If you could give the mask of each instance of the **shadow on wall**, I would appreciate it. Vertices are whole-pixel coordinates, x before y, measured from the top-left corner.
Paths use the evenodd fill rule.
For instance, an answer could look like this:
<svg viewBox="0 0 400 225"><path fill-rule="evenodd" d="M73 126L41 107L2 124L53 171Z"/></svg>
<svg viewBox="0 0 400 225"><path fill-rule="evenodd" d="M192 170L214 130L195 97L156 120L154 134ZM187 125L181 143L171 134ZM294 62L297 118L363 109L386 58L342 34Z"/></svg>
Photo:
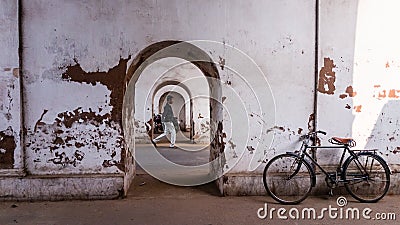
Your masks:
<svg viewBox="0 0 400 225"><path fill-rule="evenodd" d="M383 107L380 113L377 118L374 128L372 130L367 142L366 147L368 149L372 149L376 148L379 149L379 153L389 160L389 164L393 164L393 166L397 168L391 168L397 170L400 164L400 101L396 100L389 100Z"/></svg>

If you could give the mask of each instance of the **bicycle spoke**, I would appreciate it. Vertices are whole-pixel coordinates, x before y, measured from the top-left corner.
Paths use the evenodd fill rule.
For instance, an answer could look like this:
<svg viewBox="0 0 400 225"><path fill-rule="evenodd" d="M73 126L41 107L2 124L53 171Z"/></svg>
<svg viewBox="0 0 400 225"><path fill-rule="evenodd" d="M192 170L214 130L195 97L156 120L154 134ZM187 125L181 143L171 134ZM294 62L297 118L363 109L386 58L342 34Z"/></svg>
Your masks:
<svg viewBox="0 0 400 225"><path fill-rule="evenodd" d="M390 179L389 175L389 170L387 166L380 157L376 156L376 155L364 153L359 155L358 157L353 157L344 167L345 180L346 180L345 186L351 195L357 199L363 202L373 202L377 201L383 197L387 192L389 187Z"/></svg>
<svg viewBox="0 0 400 225"><path fill-rule="evenodd" d="M288 154L286 154L273 158L267 165L264 171L263 181L267 191L274 199L282 203L287 204L293 204L298 203L306 198L311 189L312 185L311 176L311 172L304 162L302 161L296 156Z"/></svg>

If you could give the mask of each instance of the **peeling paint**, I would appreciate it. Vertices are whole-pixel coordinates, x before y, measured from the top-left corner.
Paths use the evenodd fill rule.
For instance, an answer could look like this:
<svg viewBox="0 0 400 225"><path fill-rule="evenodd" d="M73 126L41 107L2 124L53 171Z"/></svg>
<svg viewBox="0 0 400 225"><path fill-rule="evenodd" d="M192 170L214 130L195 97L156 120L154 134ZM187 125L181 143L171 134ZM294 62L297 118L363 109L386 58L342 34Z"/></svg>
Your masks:
<svg viewBox="0 0 400 225"><path fill-rule="evenodd" d="M213 139L210 144L212 148L216 149L220 149L220 153L223 153L225 149L225 146L226 142L224 142L224 138L226 138L226 133L223 132L223 126L222 122L218 122L217 128L215 132L215 135Z"/></svg>
<svg viewBox="0 0 400 225"><path fill-rule="evenodd" d="M113 106L111 113L111 119L117 123L122 124L122 106L125 83L124 84L126 74L127 64L131 57L130 55L127 59L120 58L118 65L110 69L106 72L88 72L84 71L79 63L75 60L75 65L68 66L66 72L62 74L62 78L65 80L82 83L91 84L95 86L97 82L98 82L104 85L111 91L110 98L110 105Z"/></svg>
<svg viewBox="0 0 400 225"><path fill-rule="evenodd" d="M246 147L247 149L250 153L251 154L253 154L253 151L256 149L252 146L248 146Z"/></svg>
<svg viewBox="0 0 400 225"><path fill-rule="evenodd" d="M345 92L347 93L349 97L355 97L357 94L358 93L354 91L352 86L349 86L347 87Z"/></svg>
<svg viewBox="0 0 400 225"><path fill-rule="evenodd" d="M220 56L219 57L219 62L218 62L221 69L222 70L224 70L225 64L225 59Z"/></svg>
<svg viewBox="0 0 400 225"><path fill-rule="evenodd" d="M226 99L226 97L224 95L222 98L222 103L224 103Z"/></svg>
<svg viewBox="0 0 400 225"><path fill-rule="evenodd" d="M296 132L300 135L302 133L303 129L302 128L298 128L298 132Z"/></svg>
<svg viewBox="0 0 400 225"><path fill-rule="evenodd" d="M271 131L278 130L284 132L286 131L284 127L280 126L276 126L272 127L268 129L267 129L266 133L273 132Z"/></svg>
<svg viewBox="0 0 400 225"><path fill-rule="evenodd" d="M400 147L396 147L392 152L394 154L396 154L400 152Z"/></svg>
<svg viewBox="0 0 400 225"><path fill-rule="evenodd" d="M12 169L14 166L14 152L16 148L16 143L13 130L12 127L8 127L6 130L0 131L0 169Z"/></svg>
<svg viewBox="0 0 400 225"><path fill-rule="evenodd" d="M74 157L72 158L68 157L65 152L57 152L55 153L55 157L48 160L48 162L53 162L54 164L58 164L64 166L65 166L68 164L72 165L72 166L76 167L78 161L82 161L84 157L84 153L77 150L76 152L75 150Z"/></svg>
<svg viewBox="0 0 400 225"><path fill-rule="evenodd" d="M382 85L374 85L374 92L373 97L380 100L383 99L388 98L392 99L396 99L400 97L400 89L384 89L380 86Z"/></svg>
<svg viewBox="0 0 400 225"><path fill-rule="evenodd" d="M312 114L310 114L308 121L308 131L310 132L314 131L314 123L315 117L313 112Z"/></svg>
<svg viewBox="0 0 400 225"><path fill-rule="evenodd" d="M354 106L355 111L357 112L361 112L362 105L356 105L358 106Z"/></svg>
<svg viewBox="0 0 400 225"><path fill-rule="evenodd" d="M234 143L231 138L228 142L228 143L230 146L230 148L234 150L237 145L235 144Z"/></svg>
<svg viewBox="0 0 400 225"><path fill-rule="evenodd" d="M400 97L396 94L399 93L400 93L400 90L390 89L388 95L389 98L398 98Z"/></svg>
<svg viewBox="0 0 400 225"><path fill-rule="evenodd" d="M330 95L334 94L335 88L335 79L336 81L335 72L332 70L337 67L336 66L333 61L329 58L324 58L324 66L320 69L319 73L319 77L317 90L322 93Z"/></svg>
<svg viewBox="0 0 400 225"><path fill-rule="evenodd" d="M58 114L53 123L47 124L41 121L48 110L44 110L37 122L33 130L27 129L27 135L26 146L44 160L36 160L33 162L42 165L46 162L61 166L63 168L69 165L76 167L85 159L89 152L99 154L104 158L110 157L113 161L112 165L123 171L124 167L124 160L123 156L124 148L124 140L121 134L120 126L111 120L111 114L107 114L101 115L94 112L90 109L87 113L79 107L71 112L66 111ZM114 158L113 152L116 149L121 149L121 154L118 160ZM98 161L98 167L104 166L103 161Z"/></svg>

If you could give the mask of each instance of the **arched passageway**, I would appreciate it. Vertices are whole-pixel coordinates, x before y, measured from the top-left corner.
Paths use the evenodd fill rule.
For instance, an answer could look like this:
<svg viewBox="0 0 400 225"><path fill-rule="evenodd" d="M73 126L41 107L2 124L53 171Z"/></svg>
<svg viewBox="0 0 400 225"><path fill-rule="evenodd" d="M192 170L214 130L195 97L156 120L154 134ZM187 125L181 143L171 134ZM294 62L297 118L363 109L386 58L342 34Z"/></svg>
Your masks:
<svg viewBox="0 0 400 225"><path fill-rule="evenodd" d="M209 140L210 144L209 159L213 163L207 166L208 169L207 174L202 174L195 179L198 179L197 184L208 182L210 176L215 177L222 173L221 162L220 164L222 150L223 144L219 142L221 134L222 113L221 96L221 88L219 82L219 75L216 66L212 61L208 54L195 45L189 43L178 41L163 41L151 45L142 50L132 61L128 69L125 82L126 86L126 91L124 96L123 119L123 124L128 156L133 156L131 161L127 159L126 166L127 168L125 178L125 186L128 187L135 173L135 164L133 158L139 159L137 153L138 148L135 148L135 135L134 131L138 128L135 124L135 85L146 68L157 61L168 58L177 58L185 60L189 62L200 70L208 84L210 128L210 136ZM182 176L178 178L184 182L192 180L192 177L186 177ZM151 174L162 180L164 174ZM218 161L213 160L218 157ZM156 167L158 165L151 165Z"/></svg>

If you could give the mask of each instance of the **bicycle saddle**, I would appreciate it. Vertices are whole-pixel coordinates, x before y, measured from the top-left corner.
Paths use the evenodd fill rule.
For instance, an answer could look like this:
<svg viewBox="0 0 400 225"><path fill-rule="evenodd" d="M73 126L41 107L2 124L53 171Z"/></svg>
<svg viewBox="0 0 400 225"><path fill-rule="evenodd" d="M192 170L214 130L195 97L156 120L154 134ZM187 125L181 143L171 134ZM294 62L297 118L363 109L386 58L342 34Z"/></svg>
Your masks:
<svg viewBox="0 0 400 225"><path fill-rule="evenodd" d="M330 138L334 141L339 143L342 144L346 145L355 146L355 140L351 138L345 138L335 137Z"/></svg>

